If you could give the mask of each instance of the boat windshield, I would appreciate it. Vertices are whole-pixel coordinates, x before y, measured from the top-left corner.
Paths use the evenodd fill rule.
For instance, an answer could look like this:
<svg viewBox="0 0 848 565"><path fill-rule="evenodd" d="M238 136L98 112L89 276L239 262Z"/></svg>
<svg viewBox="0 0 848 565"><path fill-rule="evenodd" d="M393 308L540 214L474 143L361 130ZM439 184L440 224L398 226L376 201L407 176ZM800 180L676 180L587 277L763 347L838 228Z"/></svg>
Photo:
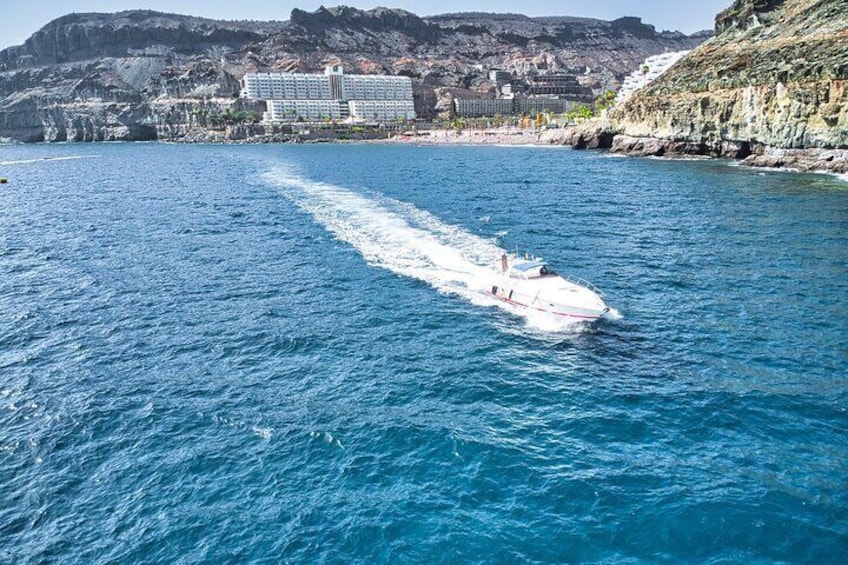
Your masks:
<svg viewBox="0 0 848 565"><path fill-rule="evenodd" d="M556 276L556 273L551 269L545 263L537 261L530 262L520 263L513 267L516 274L526 278L536 278L550 276Z"/></svg>
<svg viewBox="0 0 848 565"><path fill-rule="evenodd" d="M514 266L514 270L524 273L528 273L543 267L547 265L541 262L535 261L519 263Z"/></svg>

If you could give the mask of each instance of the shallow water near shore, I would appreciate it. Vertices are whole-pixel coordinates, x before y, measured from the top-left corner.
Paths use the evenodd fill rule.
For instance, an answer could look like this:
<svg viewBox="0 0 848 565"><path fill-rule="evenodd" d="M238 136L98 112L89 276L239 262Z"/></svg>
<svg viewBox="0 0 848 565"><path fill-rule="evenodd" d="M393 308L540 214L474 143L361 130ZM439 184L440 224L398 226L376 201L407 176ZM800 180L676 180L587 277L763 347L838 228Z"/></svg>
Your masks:
<svg viewBox="0 0 848 565"><path fill-rule="evenodd" d="M723 162L620 159L560 148L366 145L262 146L184 146L149 143L0 146L0 239L0 509L0 563L74 562L629 563L669 562L844 563L848 558L848 347L848 184L832 176L749 170ZM594 282L621 316L592 325L555 323L502 308L485 294L486 280L502 249L540 254L558 270Z"/></svg>

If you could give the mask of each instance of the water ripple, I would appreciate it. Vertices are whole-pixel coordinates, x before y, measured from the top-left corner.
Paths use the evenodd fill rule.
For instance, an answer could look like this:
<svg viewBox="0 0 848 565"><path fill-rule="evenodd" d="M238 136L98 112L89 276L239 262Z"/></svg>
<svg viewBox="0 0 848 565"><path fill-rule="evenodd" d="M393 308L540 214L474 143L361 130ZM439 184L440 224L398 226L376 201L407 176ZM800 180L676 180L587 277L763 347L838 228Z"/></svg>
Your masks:
<svg viewBox="0 0 848 565"><path fill-rule="evenodd" d="M821 176L756 174L715 161L685 162L614 159L560 149L354 146L182 147L151 143L5 147L2 164L16 180L0 192L0 504L0 562L400 562L641 563L674 562L840 563L846 560L846 380L848 320L848 194L839 180ZM602 287L622 318L554 331L495 306L473 291L474 276L504 249L529 249Z"/></svg>

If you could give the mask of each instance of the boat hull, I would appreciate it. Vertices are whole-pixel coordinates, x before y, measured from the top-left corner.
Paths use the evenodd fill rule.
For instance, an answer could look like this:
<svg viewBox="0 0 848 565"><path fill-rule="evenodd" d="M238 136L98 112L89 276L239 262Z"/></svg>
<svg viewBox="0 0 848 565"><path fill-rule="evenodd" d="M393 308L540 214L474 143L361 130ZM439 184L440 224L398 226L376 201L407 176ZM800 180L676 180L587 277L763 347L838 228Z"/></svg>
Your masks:
<svg viewBox="0 0 848 565"><path fill-rule="evenodd" d="M537 293L532 294L508 284L491 287L491 294L498 299L515 307L549 314L557 317L571 319L578 321L595 321L607 314L609 309L598 296L587 289L579 288L582 294L591 293L590 299L582 304L557 300L558 297L548 296Z"/></svg>

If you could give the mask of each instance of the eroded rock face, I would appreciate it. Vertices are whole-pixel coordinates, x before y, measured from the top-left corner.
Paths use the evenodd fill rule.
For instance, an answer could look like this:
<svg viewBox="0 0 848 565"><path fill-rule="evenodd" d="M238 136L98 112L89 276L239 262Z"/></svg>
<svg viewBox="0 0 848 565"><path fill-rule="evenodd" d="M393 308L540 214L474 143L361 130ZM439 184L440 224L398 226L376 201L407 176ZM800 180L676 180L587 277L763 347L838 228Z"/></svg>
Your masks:
<svg viewBox="0 0 848 565"><path fill-rule="evenodd" d="M0 74L0 117L0 137L28 142L39 141L124 141L157 139L168 130L159 126L175 123L191 125L192 108L220 112L234 107L240 102L231 95L224 97L221 93L237 91L238 81L219 64L206 61L187 61L179 68L169 65L165 59L154 57L126 57L82 61L57 65L38 66ZM175 105L189 105L188 110L178 116L162 110Z"/></svg>
<svg viewBox="0 0 848 565"><path fill-rule="evenodd" d="M809 148L835 149L848 147L848 0L739 0L717 16L715 37L684 58L647 88L639 92L610 115L616 130L625 136L614 145L614 150L638 154L674 151L679 146L684 154L700 146L700 154L745 157L760 148L796 149ZM634 144L632 138L653 138L662 142Z"/></svg>
<svg viewBox="0 0 848 565"><path fill-rule="evenodd" d="M52 21L20 46L0 51L0 137L29 141L77 139L148 139L152 128L158 137L185 134L186 129L209 127L197 117L239 108L238 81L247 71L321 72L326 64L343 64L346 72L400 74L413 78L416 113L425 119L449 112L452 96L491 94L494 88L486 72L493 67L522 75L532 72L579 72L582 83L601 89L615 85L648 55L694 47L708 37L702 33L689 36L676 32L659 32L634 17L609 22L583 18L533 18L509 14L452 14L423 18L402 10L383 8L365 11L341 6L308 12L293 10L290 22L226 22L146 11L133 11L114 14L72 14Z"/></svg>
<svg viewBox="0 0 848 565"><path fill-rule="evenodd" d="M281 31L285 26L280 22L229 22L143 10L108 14L69 14L52 21L35 33L21 46L13 47L0 51L0 72L33 66L55 64L110 56L117 57L135 54L149 56L161 55L170 52L185 55L203 55L212 47L236 49L252 41L260 41L270 34Z"/></svg>
<svg viewBox="0 0 848 565"><path fill-rule="evenodd" d="M148 108L143 106L132 108L121 104L99 103L90 104L80 103L79 104L57 105L41 110L41 117L44 128L44 140L53 141L110 141L153 140L157 138L155 125Z"/></svg>

